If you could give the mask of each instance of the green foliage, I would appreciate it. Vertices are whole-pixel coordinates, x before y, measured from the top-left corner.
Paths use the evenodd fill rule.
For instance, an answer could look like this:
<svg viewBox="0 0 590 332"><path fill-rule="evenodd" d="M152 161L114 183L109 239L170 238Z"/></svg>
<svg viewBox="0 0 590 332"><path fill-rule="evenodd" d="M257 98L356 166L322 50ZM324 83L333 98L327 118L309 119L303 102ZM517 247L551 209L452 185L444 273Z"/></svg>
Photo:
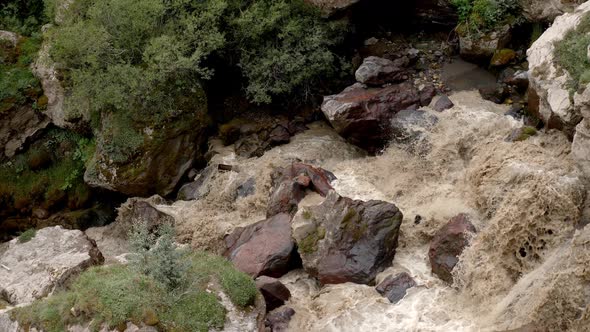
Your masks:
<svg viewBox="0 0 590 332"><path fill-rule="evenodd" d="M18 240L19 243L24 243L28 242L34 238L36 234L36 230L34 229L29 229L19 235Z"/></svg>
<svg viewBox="0 0 590 332"><path fill-rule="evenodd" d="M95 267L83 272L68 290L53 295L45 299L36 301L30 306L14 309L11 313L12 317L20 322L21 326L42 328L49 332L64 331L68 325L92 322L92 328L97 330L104 324L114 328L126 322L136 322L157 320L159 331L195 331L204 332L214 329L222 329L225 321L225 310L214 292L206 291L210 282L219 282L224 290L237 305L245 306L252 303L257 291L251 278L235 270L229 262L222 258L203 253L181 256L189 268L184 273L183 282L171 289L150 275L145 274L132 267L120 266ZM235 293L230 293L227 289L232 289Z"/></svg>
<svg viewBox="0 0 590 332"><path fill-rule="evenodd" d="M163 1L159 0L76 0L68 13L69 20L50 33L52 44L51 55L67 69L66 74L72 94L65 106L75 117L80 112L104 114L117 112L157 114L173 111L187 112L186 104L179 105L179 96L189 96L200 88L200 81L211 78L216 69L211 64L211 58L224 58L214 63L225 63L238 66L247 82L244 90L252 100L259 103L269 103L276 97L282 97L296 93L308 94L321 78L338 72L340 60L331 49L342 40L343 25L323 21L319 14L301 0L261 1L211 0L198 1L180 0Z"/></svg>
<svg viewBox="0 0 590 332"><path fill-rule="evenodd" d="M521 9L518 0L451 0L451 2L457 9L459 17L459 26L461 31L466 30L467 33L482 32L486 32L492 30L496 27L509 23L517 23L521 15Z"/></svg>
<svg viewBox="0 0 590 332"><path fill-rule="evenodd" d="M19 33L20 35L30 36L39 32L41 25L47 22L47 17L45 16L43 0L10 0L4 1L0 4L0 30L5 30Z"/></svg>
<svg viewBox="0 0 590 332"><path fill-rule="evenodd" d="M74 196L81 192L81 188L85 188L83 177L85 166L94 150L94 141L72 132L59 129L52 129L36 143L24 152L17 155L11 160L0 164L0 202L4 196L6 209L15 208L20 210L27 206L17 207L21 205L31 206L35 205L50 208L55 202L56 193Z"/></svg>
<svg viewBox="0 0 590 332"><path fill-rule="evenodd" d="M570 83L572 92L576 91L581 83L588 83L590 76L590 64L587 53L587 49L590 44L590 35L587 34L590 32L590 15L586 14L581 20L576 29L569 31L562 40L555 43L555 49L554 53L557 63L570 74L572 80Z"/></svg>

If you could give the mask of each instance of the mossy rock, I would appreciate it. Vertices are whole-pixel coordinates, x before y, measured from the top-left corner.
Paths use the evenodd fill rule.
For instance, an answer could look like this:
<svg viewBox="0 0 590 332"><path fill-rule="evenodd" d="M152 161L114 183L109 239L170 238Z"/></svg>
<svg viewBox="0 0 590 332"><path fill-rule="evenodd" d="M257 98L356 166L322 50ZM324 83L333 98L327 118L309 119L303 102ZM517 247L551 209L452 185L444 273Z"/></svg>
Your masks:
<svg viewBox="0 0 590 332"><path fill-rule="evenodd" d="M516 53L514 50L510 49L500 49L502 50L497 50L494 54L491 60L490 65L494 67L500 67L505 66L512 62L516 57Z"/></svg>

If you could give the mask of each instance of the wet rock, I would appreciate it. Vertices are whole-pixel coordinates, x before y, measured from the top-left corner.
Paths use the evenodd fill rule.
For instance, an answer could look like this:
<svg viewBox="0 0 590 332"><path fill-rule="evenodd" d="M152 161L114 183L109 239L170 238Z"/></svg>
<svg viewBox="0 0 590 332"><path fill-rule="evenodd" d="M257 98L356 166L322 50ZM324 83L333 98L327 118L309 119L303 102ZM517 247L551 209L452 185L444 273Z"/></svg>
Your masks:
<svg viewBox="0 0 590 332"><path fill-rule="evenodd" d="M148 230L153 230L162 225L167 224L173 225L175 221L173 217L159 210L156 206L160 204L166 204L166 201L161 197L156 195L149 198L130 198L118 208L118 214L116 222L126 226L123 228L130 231L132 224L140 222L147 222Z"/></svg>
<svg viewBox="0 0 590 332"><path fill-rule="evenodd" d="M514 50L508 49L500 49L495 52L489 64L493 67L502 67L507 65L511 62L516 58L516 53Z"/></svg>
<svg viewBox="0 0 590 332"><path fill-rule="evenodd" d="M428 85L427 85L422 89L421 89L419 93L420 97L420 104L423 106L430 105L431 101L435 97L437 92L435 87L431 84Z"/></svg>
<svg viewBox="0 0 590 332"><path fill-rule="evenodd" d="M548 128L553 128L564 131L568 136L572 137L576 126L581 120L580 112L576 108L570 95L570 81L579 79L574 78L557 63L554 52L555 48L554 44L563 39L568 32L576 27L581 18L590 11L590 3L586 2L578 7L575 12L565 14L556 18L554 22L533 44L527 51L527 57L529 64L529 79L530 83L529 94L529 108L532 113L538 115Z"/></svg>
<svg viewBox="0 0 590 332"><path fill-rule="evenodd" d="M454 105L454 104L447 95L441 95L435 103L433 107L435 111L440 112L442 112L455 106Z"/></svg>
<svg viewBox="0 0 590 332"><path fill-rule="evenodd" d="M275 332L285 332L288 330L288 326L291 319L295 313L295 310L289 307L283 307L276 309L271 312L267 314L265 321L265 326L268 330L266 331Z"/></svg>
<svg viewBox="0 0 590 332"><path fill-rule="evenodd" d="M408 58L400 58L393 61L383 58L372 56L365 58L362 64L355 73L356 80L361 83L371 85L381 85L387 83L399 82L404 80L404 77L407 77L407 72L405 68L409 63Z"/></svg>
<svg viewBox="0 0 590 332"><path fill-rule="evenodd" d="M326 117L338 133L352 143L372 153L377 152L385 146L391 137L391 130L390 123L393 116L400 111L406 109L416 109L420 103L420 95L416 88L408 83L403 83L380 88L366 88L359 83L347 88L339 94L325 97L321 108Z"/></svg>
<svg viewBox="0 0 590 332"><path fill-rule="evenodd" d="M302 119L294 119L290 120L284 116L279 116L263 111L257 113L249 112L243 114L227 123L220 126L218 132L225 145L234 144L236 155L247 158L260 157L266 151L275 146L288 143L292 135L307 129Z"/></svg>
<svg viewBox="0 0 590 332"><path fill-rule="evenodd" d="M250 178L240 185L238 187L236 190L236 197L239 198L243 198L251 195L255 193L256 189L256 182L254 177Z"/></svg>
<svg viewBox="0 0 590 332"><path fill-rule="evenodd" d="M389 299L390 302L395 304L401 300L405 295L408 289L416 286L417 284L411 276L405 272L404 272L394 276L390 275L383 280L376 288L377 292L383 296Z"/></svg>
<svg viewBox="0 0 590 332"><path fill-rule="evenodd" d="M271 277L265 276L259 276L255 281L258 289L264 297L266 304L266 308L267 312L271 311L283 305L291 296L290 292L287 287L283 284L277 279Z"/></svg>
<svg viewBox="0 0 590 332"><path fill-rule="evenodd" d="M503 80L503 82L509 85L516 87L516 88L519 92L523 93L528 89L529 83L529 75L527 71L524 71L520 70L511 75L510 75Z"/></svg>
<svg viewBox="0 0 590 332"><path fill-rule="evenodd" d="M429 253L429 258L432 270L440 279L449 283L453 283L453 279L451 272L457 263L459 256L463 250L469 243L469 233L475 233L475 228L466 214L460 214L452 218L452 219L436 233L430 244Z"/></svg>
<svg viewBox="0 0 590 332"><path fill-rule="evenodd" d="M395 205L387 202L374 200L365 202L339 196L336 192L331 191L321 205L307 207L299 211L294 218L292 225L294 237L298 246L298 251L302 259L304 269L312 276L318 278L322 284L334 284L348 282L368 284L374 281L376 275L391 263L397 246L398 233L402 218L402 214Z"/></svg>
<svg viewBox="0 0 590 332"><path fill-rule="evenodd" d="M500 27L491 32L478 34L471 34L468 32L459 32L460 46L460 54L463 59L474 62L488 62L497 50L503 49L510 42L511 36L511 29L509 25Z"/></svg>
<svg viewBox="0 0 590 332"><path fill-rule="evenodd" d="M503 103L505 99L509 96L510 92L506 85L502 84L494 86L477 89L483 99L491 101L497 104Z"/></svg>
<svg viewBox="0 0 590 332"><path fill-rule="evenodd" d="M187 201L192 200L197 200L203 197L208 194L210 189L210 181L218 171L218 165L210 165L205 168L200 172L196 176L193 181L185 184L179 189L177 196L177 200L183 200Z"/></svg>
<svg viewBox="0 0 590 332"><path fill-rule="evenodd" d="M458 18L456 10L450 0L415 0L415 18L419 24L434 25L454 27L456 26Z"/></svg>
<svg viewBox="0 0 590 332"><path fill-rule="evenodd" d="M0 293L4 299L13 305L28 303L51 294L55 290L65 287L71 280L75 276L90 266L102 264L104 259L93 241L88 238L84 233L78 230L66 230L59 226L38 230L33 238L27 242L21 243L18 238L4 244L0 250Z"/></svg>
<svg viewBox="0 0 590 332"><path fill-rule="evenodd" d="M438 122L436 116L432 115L425 111L421 110L403 110L395 115L391 122L393 135L392 137L395 142L405 144L411 144L419 142L423 136L425 131L432 127L432 126Z"/></svg>
<svg viewBox="0 0 590 332"><path fill-rule="evenodd" d="M287 214L279 214L267 219L256 223L246 227L241 227L236 229L224 239L226 247L224 255L231 261L237 269L254 277L262 275L275 277L279 277L288 272L291 267L293 253L295 244L291 236L291 217Z"/></svg>
<svg viewBox="0 0 590 332"><path fill-rule="evenodd" d="M307 164L296 162L285 168L278 168L271 174L273 187L267 209L267 217L282 213L295 214L298 203L304 198L306 189L312 190L325 197L332 188L330 182L334 180L335 176L330 172L320 168L317 168Z"/></svg>

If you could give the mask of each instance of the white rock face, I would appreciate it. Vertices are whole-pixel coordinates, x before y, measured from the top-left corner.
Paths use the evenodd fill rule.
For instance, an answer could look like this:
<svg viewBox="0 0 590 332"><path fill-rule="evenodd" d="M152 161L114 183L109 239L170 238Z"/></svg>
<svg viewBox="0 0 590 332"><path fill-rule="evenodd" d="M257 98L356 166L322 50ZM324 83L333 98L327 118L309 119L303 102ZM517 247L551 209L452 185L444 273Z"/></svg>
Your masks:
<svg viewBox="0 0 590 332"><path fill-rule="evenodd" d="M84 233L78 230L66 230L59 226L40 229L32 240L21 244L17 238L5 244L0 250L0 295L12 305L27 303L51 294L54 290L63 286L74 276L90 266L103 263L103 258L95 243L88 238Z"/></svg>
<svg viewBox="0 0 590 332"><path fill-rule="evenodd" d="M558 121L562 123L564 128L573 128L580 120L580 115L574 107L567 84L571 76L556 63L554 53L555 48L554 44L558 41L562 40L568 31L575 29L584 15L590 11L590 1L577 8L574 12L565 14L556 18L553 25L543 33L543 35L535 42L527 52L529 67L530 87L535 91L539 98L539 111L540 115L546 123L553 121Z"/></svg>

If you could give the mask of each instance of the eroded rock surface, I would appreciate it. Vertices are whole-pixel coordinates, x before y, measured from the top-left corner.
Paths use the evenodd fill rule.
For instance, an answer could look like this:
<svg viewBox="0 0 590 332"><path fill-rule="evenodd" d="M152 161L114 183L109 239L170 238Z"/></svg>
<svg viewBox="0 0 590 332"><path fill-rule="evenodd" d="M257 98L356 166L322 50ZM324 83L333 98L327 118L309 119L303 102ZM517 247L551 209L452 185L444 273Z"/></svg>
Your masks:
<svg viewBox="0 0 590 332"><path fill-rule="evenodd" d="M51 294L56 289L63 287L75 276L90 266L101 264L104 259L94 242L87 237L84 233L78 230L66 230L59 226L40 229L29 242L20 243L18 238L4 244L0 254L0 293L5 300L13 305L28 303Z"/></svg>
<svg viewBox="0 0 590 332"><path fill-rule="evenodd" d="M405 296L408 289L416 286L417 285L413 278L408 274L408 273L404 272L397 275L390 275L383 280L376 288L377 292L388 299L392 303L396 303L400 301Z"/></svg>

